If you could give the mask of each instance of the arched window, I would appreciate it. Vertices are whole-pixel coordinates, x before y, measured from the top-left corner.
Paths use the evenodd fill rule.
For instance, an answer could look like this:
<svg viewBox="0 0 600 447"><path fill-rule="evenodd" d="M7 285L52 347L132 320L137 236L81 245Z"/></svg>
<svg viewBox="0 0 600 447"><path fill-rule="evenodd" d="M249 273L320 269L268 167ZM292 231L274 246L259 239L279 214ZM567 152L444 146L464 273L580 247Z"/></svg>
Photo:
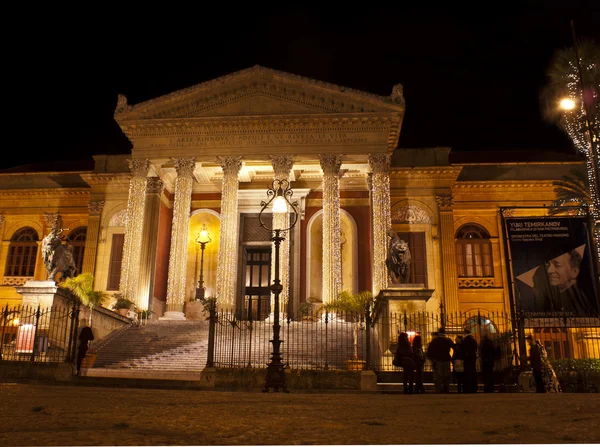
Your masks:
<svg viewBox="0 0 600 447"><path fill-rule="evenodd" d="M459 277L493 277L493 268L492 253L489 233L483 227L473 224L469 224L461 227L458 231L456 237L457 272Z"/></svg>
<svg viewBox="0 0 600 447"><path fill-rule="evenodd" d="M11 239L9 247L4 276L25 277L34 277L36 259L38 247L37 241L39 240L37 231L30 227L24 227L16 232Z"/></svg>
<svg viewBox="0 0 600 447"><path fill-rule="evenodd" d="M66 239L66 244L73 247L73 257L77 268L77 272L81 274L82 270L85 242L86 241L87 227L78 227L69 233Z"/></svg>

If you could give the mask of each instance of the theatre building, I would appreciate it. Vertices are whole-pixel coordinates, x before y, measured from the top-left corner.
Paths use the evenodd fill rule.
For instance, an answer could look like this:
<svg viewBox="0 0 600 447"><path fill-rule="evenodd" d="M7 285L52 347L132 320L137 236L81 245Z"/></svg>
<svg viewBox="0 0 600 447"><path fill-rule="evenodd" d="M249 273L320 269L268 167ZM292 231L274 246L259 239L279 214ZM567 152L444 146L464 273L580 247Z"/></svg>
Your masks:
<svg viewBox="0 0 600 447"><path fill-rule="evenodd" d="M64 163L26 166L0 171L0 306L20 305L23 296L17 290L28 282L48 279L41 252L42 239L57 224L67 245L71 245L78 271L93 273L95 289L122 294L136 304L138 310L152 310L154 319L187 320L201 275L206 297L215 296L219 307L245 318L251 308L254 319L265 319L273 311L269 286L274 276L274 255L269 228L276 223L269 208L260 213L275 179L289 181L298 221L286 234L280 248L281 309L294 314L309 298L326 304L342 291L388 292L396 304L392 311L423 312L472 315L476 311L514 313L503 218L545 216L556 196L552 182L585 165L576 155L484 152L455 153L449 148L398 148L405 108L402 85L390 86L390 96L381 96L257 66L137 104L129 104L125 95L119 95L114 118L133 146L129 155L97 155L88 163ZM391 229L410 248L409 277L393 285L386 266Z"/></svg>

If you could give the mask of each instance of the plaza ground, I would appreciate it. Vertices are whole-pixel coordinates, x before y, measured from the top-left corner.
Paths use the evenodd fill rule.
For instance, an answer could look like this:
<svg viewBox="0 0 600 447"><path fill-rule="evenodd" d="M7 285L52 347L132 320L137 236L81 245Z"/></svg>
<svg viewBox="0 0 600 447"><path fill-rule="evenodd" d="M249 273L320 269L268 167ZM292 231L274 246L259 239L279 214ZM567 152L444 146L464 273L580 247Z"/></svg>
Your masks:
<svg viewBox="0 0 600 447"><path fill-rule="evenodd" d="M284 445L307 444L331 445L340 444L475 444L483 443L543 444L600 443L600 394L558 394L504 393L465 395L414 395L371 393L278 393L244 392L44 385L16 383L0 383L2 416L0 420L0 446L140 445Z"/></svg>

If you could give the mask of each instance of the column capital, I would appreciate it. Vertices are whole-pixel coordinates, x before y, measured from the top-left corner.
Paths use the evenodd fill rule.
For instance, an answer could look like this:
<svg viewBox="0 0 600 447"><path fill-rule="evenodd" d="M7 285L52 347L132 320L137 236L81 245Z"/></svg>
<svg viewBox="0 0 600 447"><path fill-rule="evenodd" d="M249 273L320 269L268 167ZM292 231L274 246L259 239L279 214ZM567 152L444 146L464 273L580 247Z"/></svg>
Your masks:
<svg viewBox="0 0 600 447"><path fill-rule="evenodd" d="M2 227L4 225L5 221L5 217L4 215L0 213L0 227Z"/></svg>
<svg viewBox="0 0 600 447"><path fill-rule="evenodd" d="M181 158L174 158L173 160L177 173L178 177L187 178L193 178L193 173L195 166L195 157L183 157Z"/></svg>
<svg viewBox="0 0 600 447"><path fill-rule="evenodd" d="M164 184L162 180L158 177L150 177L148 178L147 179L146 190L146 194L161 194L164 187Z"/></svg>
<svg viewBox="0 0 600 447"><path fill-rule="evenodd" d="M390 168L391 160L391 153L380 153L378 154L369 154L368 159L370 167L372 172L376 174L381 174L388 173Z"/></svg>
<svg viewBox="0 0 600 447"><path fill-rule="evenodd" d="M97 216L101 215L103 208L105 204L105 201L90 201L88 204L88 210L90 215L93 216Z"/></svg>
<svg viewBox="0 0 600 447"><path fill-rule="evenodd" d="M58 227L60 219L60 217L59 213L44 213L44 219L47 226L51 228L56 227Z"/></svg>
<svg viewBox="0 0 600 447"><path fill-rule="evenodd" d="M340 175L340 170L342 162L341 155L327 154L321 154L320 157L320 164L324 174L335 175Z"/></svg>
<svg viewBox="0 0 600 447"><path fill-rule="evenodd" d="M132 172L135 177L146 177L150 167L150 163L148 159L129 159L128 162L129 168Z"/></svg>
<svg viewBox="0 0 600 447"><path fill-rule="evenodd" d="M454 200L452 196L436 196L436 200L440 211L452 211L453 207L453 202Z"/></svg>
<svg viewBox="0 0 600 447"><path fill-rule="evenodd" d="M275 178L280 179L288 179L291 170L293 166L294 162L293 156L285 155L280 156L270 156L273 169L275 174Z"/></svg>
<svg viewBox="0 0 600 447"><path fill-rule="evenodd" d="M225 175L237 175L242 167L241 157L237 156L232 157L217 157L221 165L223 171Z"/></svg>
<svg viewBox="0 0 600 447"><path fill-rule="evenodd" d="M368 190L371 191L373 190L373 173L368 171L366 179L367 185Z"/></svg>

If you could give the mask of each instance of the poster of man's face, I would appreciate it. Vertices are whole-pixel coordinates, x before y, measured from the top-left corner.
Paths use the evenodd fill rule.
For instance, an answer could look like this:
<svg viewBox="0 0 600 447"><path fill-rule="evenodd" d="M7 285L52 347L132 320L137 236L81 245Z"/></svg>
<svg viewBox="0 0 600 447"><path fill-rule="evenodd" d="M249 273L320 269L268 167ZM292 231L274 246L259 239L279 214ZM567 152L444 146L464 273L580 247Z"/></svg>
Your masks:
<svg viewBox="0 0 600 447"><path fill-rule="evenodd" d="M571 316L594 316L598 314L598 287L595 277L586 220L581 218L561 218L541 217L539 218L516 218L506 219L506 227L512 267L516 307L532 317L554 316L559 313Z"/></svg>

